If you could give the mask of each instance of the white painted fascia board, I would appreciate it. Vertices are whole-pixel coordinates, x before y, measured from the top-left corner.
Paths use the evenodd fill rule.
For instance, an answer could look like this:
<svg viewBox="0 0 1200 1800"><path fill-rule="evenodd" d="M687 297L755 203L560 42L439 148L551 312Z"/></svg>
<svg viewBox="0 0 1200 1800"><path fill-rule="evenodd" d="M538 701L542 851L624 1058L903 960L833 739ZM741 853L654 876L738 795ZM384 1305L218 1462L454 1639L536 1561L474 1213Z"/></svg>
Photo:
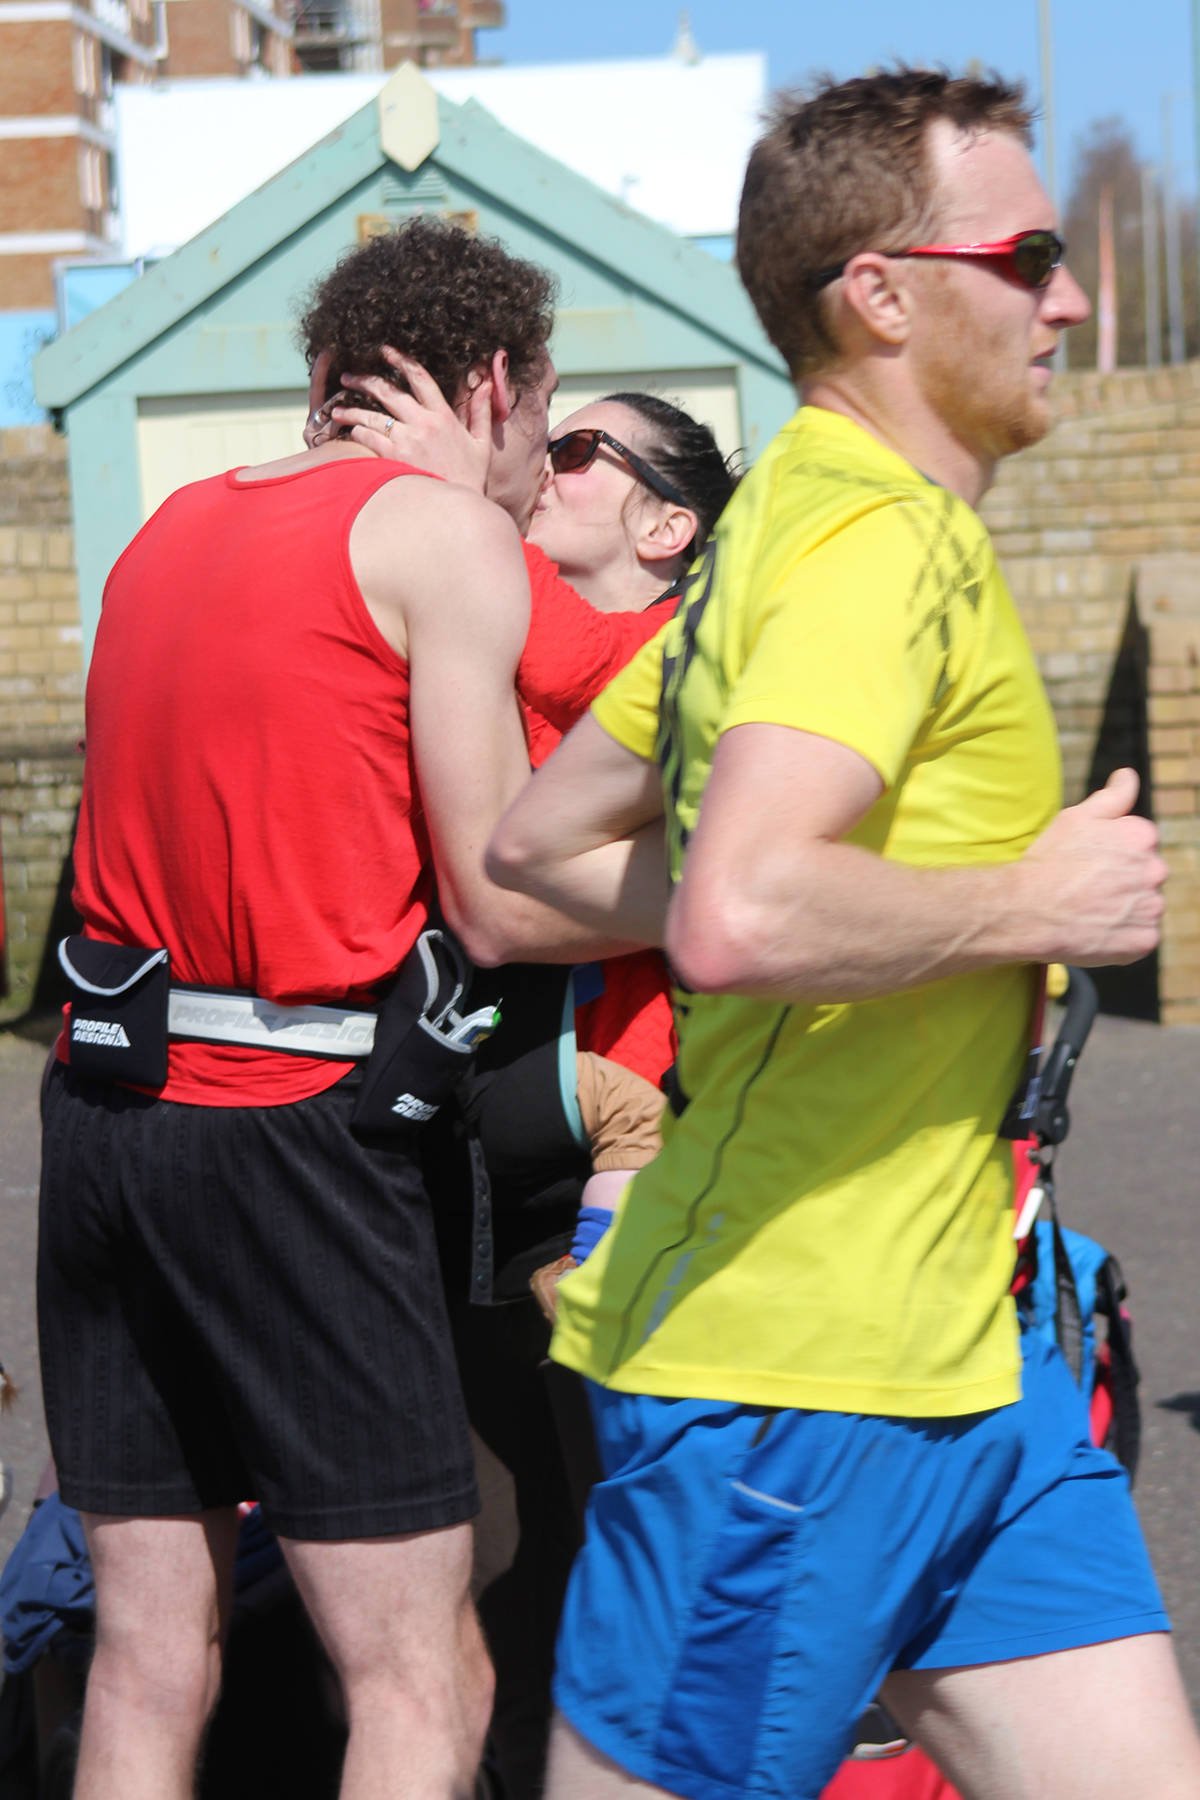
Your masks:
<svg viewBox="0 0 1200 1800"><path fill-rule="evenodd" d="M154 67L159 59L155 48L137 42L102 19L67 0L0 0L0 25L8 23L69 22L77 29L99 38L121 54L134 60L146 67Z"/></svg>
<svg viewBox="0 0 1200 1800"><path fill-rule="evenodd" d="M72 4L69 9L69 18L76 28L98 38L120 54L130 58L149 68L155 67L160 59L155 47L139 43L94 14Z"/></svg>
<svg viewBox="0 0 1200 1800"><path fill-rule="evenodd" d="M0 139L59 138L77 136L100 148L111 151L116 145L116 135L77 115L63 115L30 115L22 117L0 118Z"/></svg>
<svg viewBox="0 0 1200 1800"><path fill-rule="evenodd" d="M81 231L64 230L21 233L0 233L0 255L57 254L81 251L111 251L111 244L100 238Z"/></svg>

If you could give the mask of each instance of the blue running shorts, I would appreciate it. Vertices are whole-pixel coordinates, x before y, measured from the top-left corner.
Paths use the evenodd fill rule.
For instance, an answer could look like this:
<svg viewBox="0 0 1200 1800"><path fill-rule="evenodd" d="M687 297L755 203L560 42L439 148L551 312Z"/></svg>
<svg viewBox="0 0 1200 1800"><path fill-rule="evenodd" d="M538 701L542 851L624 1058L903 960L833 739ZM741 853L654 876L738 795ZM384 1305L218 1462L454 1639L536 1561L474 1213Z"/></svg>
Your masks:
<svg viewBox="0 0 1200 1800"><path fill-rule="evenodd" d="M1058 1350L1027 1334L1023 1399L1012 1406L956 1419L927 1420L790 1411L590 1389L605 1479L592 1491L585 1545L573 1569L559 1640L556 1701L575 1729L628 1773L688 1800L727 1800L747 1795L816 1800L844 1755L854 1723L892 1668L929 1669L996 1662L1169 1629L1120 1465L1089 1441L1085 1404Z"/></svg>

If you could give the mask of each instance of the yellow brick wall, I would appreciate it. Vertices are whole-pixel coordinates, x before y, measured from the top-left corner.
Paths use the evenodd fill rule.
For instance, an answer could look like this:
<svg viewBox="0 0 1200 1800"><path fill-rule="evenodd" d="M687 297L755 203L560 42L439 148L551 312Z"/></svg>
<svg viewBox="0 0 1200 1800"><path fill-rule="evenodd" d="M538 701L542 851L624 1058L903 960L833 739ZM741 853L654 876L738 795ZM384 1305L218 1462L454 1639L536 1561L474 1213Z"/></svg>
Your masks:
<svg viewBox="0 0 1200 1800"><path fill-rule="evenodd" d="M1170 873L1169 898L1160 967L1160 997L1164 1019L1172 1023L1200 1024L1200 618L1157 619L1150 627L1151 656L1148 677L1148 709L1153 778L1153 807Z"/></svg>
<svg viewBox="0 0 1200 1800"><path fill-rule="evenodd" d="M1160 830L1171 871L1167 918L1158 969L1160 1014L1167 1023L1200 1023L1200 774L1200 700L1196 688L1197 644L1200 639L1200 362L1176 369L1069 375L1058 383L1059 424L1046 442L1004 466L982 509L1034 645L1059 724L1068 799L1076 799L1142 736L1148 751L1149 806Z"/></svg>
<svg viewBox="0 0 1200 1800"><path fill-rule="evenodd" d="M3 863L7 997L0 999L0 1017L14 1017L28 1009L39 979L69 852L80 789L83 679L79 609L62 442L47 429L0 432L0 456L7 472L0 503L0 857Z"/></svg>
<svg viewBox="0 0 1200 1800"><path fill-rule="evenodd" d="M1114 660L1121 640L1130 599L1130 569L1123 562L1099 556L1008 557L1003 560L1008 582L1029 634L1058 724L1065 796L1070 803L1083 797L1105 708Z"/></svg>

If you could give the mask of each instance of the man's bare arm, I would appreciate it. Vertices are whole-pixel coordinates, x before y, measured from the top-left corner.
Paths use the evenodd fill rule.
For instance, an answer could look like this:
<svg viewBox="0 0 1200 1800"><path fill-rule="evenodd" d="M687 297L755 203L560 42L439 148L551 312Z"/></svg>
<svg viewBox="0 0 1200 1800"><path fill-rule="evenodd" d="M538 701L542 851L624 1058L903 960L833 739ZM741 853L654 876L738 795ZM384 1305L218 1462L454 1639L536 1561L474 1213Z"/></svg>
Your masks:
<svg viewBox="0 0 1200 1800"><path fill-rule="evenodd" d="M1022 859L1002 866L924 869L890 861L841 841L881 794L880 777L858 754L825 738L779 726L746 724L722 737L666 927L667 952L685 983L699 991L729 991L814 1003L866 998L980 968L1015 962L1065 961L1087 965L1133 961L1152 950L1158 939L1165 871L1152 824L1131 814L1138 786L1133 771L1120 771L1108 788L1061 814Z"/></svg>
<svg viewBox="0 0 1200 1800"><path fill-rule="evenodd" d="M489 833L528 777L527 749L512 682L530 614L526 568L517 530L500 510L468 490L414 477L387 484L361 510L351 535L351 559L369 609L385 638L410 665L410 711L414 761L432 845L442 908L473 959L483 965L515 960L570 961L617 953L659 939L580 924L539 900L499 889L486 877L483 858ZM632 852L625 844L611 847L601 859L612 895L621 887Z"/></svg>
<svg viewBox="0 0 1200 1800"><path fill-rule="evenodd" d="M842 841L883 791L879 776L863 758L828 739L778 726L745 725L723 736L667 919L666 949L681 978L696 991L731 991L815 1003L871 997L977 968L1017 962L1062 961L1090 964L1136 961L1157 943L1165 873L1152 824L1129 814L1138 790L1133 772L1121 770L1106 789L1062 813L1019 862L979 868L922 869L888 861ZM566 740L504 819L489 855L495 878L596 923L603 894L588 877L588 861L612 834L629 829L638 768L656 781L658 773L616 744L589 718ZM622 778L629 814L621 812Z"/></svg>
<svg viewBox="0 0 1200 1800"><path fill-rule="evenodd" d="M517 889L573 917L583 925L656 944L662 942L667 896L667 876L662 827L663 800L659 770L616 743L590 716L585 716L523 789L494 832L487 856L487 870L496 884Z"/></svg>

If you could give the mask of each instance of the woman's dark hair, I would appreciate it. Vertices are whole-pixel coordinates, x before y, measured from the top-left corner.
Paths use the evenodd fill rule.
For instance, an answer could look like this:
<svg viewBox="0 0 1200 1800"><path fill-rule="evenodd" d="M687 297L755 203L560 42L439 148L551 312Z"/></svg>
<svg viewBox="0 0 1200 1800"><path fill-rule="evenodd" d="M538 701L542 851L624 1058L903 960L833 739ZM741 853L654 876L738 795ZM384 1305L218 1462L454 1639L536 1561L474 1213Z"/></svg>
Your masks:
<svg viewBox="0 0 1200 1800"><path fill-rule="evenodd" d="M650 429L651 439L640 449L647 462L681 492L697 515L697 533L685 553L689 557L699 552L741 478L720 451L712 430L672 403L654 395L641 392L622 392L603 396L604 403L618 404L636 413Z"/></svg>
<svg viewBox="0 0 1200 1800"><path fill-rule="evenodd" d="M321 350L333 351L329 392L337 391L342 371L379 375L394 383L401 379L380 353L389 344L423 364L451 405L459 399L469 375L500 349L508 351L510 382L518 396L534 388L541 377L556 295L555 279L540 267L512 256L496 239L473 235L434 216L416 216L396 230L374 238L348 252L313 289L297 329L310 368ZM373 405L368 395L356 396L355 405Z"/></svg>

